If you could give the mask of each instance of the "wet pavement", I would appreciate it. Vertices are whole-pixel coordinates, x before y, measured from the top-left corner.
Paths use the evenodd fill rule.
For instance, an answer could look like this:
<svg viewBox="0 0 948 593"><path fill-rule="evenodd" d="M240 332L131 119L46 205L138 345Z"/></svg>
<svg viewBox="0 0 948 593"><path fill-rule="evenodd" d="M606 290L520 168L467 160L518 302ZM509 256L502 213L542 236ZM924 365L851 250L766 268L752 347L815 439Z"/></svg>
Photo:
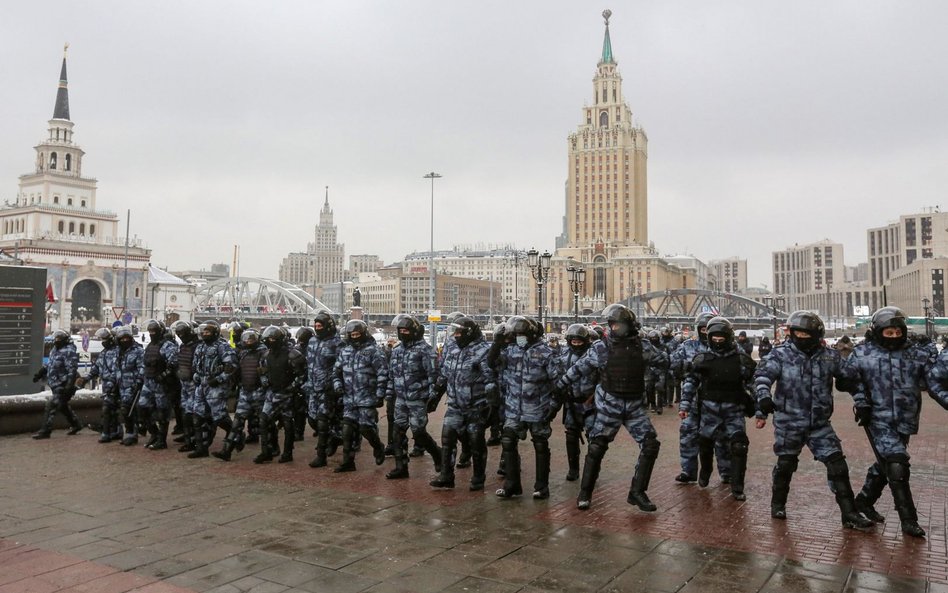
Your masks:
<svg viewBox="0 0 948 593"><path fill-rule="evenodd" d="M625 502L637 449L623 433L608 451L591 511L575 510L578 483L564 481L566 463L561 429L554 430L550 500L496 498L498 448L491 448L486 492L468 492L469 469L458 470L455 491L433 491L426 482L434 475L430 458L412 459L410 480L389 481L384 478L393 461L375 467L368 445L358 456L356 473L332 474L338 453L323 470L308 468L314 438L299 442L294 463L254 466L251 446L226 463L213 458L189 460L180 453L98 443L90 430L71 437L58 430L49 441L32 441L28 435L0 437L0 593L57 591L169 593L194 591L219 593L348 592L523 592L558 591L835 592L890 591L948 593L948 555L945 524L948 477L948 429L943 410L926 400L920 436L912 439L912 484L927 540L902 538L888 492L876 507L888 520L869 534L843 530L822 467L805 452L792 484L787 522L771 520L769 510L772 428L751 431L747 502L735 502L715 477L707 489L676 484L678 418L669 411L653 419L663 444L649 494L660 510L647 515ZM840 396L835 424L850 462L854 487L858 490L872 454L861 431L849 418L847 398ZM525 487L533 483L532 446L521 442ZM440 428L440 415L434 415L429 428Z"/></svg>

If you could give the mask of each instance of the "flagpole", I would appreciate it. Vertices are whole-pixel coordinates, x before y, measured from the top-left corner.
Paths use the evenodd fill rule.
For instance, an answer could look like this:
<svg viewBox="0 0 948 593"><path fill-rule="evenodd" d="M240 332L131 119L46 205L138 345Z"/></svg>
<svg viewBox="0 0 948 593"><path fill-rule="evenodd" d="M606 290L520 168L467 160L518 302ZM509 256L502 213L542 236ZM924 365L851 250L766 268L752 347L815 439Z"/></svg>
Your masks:
<svg viewBox="0 0 948 593"><path fill-rule="evenodd" d="M130 216L130 208L127 211L127 220L124 255L124 270L123 293L123 307L126 312L128 304L127 301L128 288L127 284L128 280L128 262L129 240Z"/></svg>

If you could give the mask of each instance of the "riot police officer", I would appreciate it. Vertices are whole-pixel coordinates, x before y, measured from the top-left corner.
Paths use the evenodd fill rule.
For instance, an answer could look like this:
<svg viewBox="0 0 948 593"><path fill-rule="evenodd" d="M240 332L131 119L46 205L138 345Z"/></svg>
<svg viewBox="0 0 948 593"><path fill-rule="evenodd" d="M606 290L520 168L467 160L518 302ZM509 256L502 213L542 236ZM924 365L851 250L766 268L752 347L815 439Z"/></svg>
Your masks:
<svg viewBox="0 0 948 593"><path fill-rule="evenodd" d="M241 330L240 342L241 346L238 350L238 370L237 375L239 392L232 429L225 438L221 450L213 452L213 456L224 461L230 461L233 450L242 451L246 442L245 427L248 421L260 418L265 399L265 391L261 378L262 359L267 352L258 332L252 329Z"/></svg>
<svg viewBox="0 0 948 593"><path fill-rule="evenodd" d="M118 349L112 331L107 328L99 328L93 336L100 341L102 348L92 365L87 378L80 377L76 378L76 387L81 388L89 381L100 380L102 391L101 421L102 427L98 443L108 443L115 439L120 433L118 426L119 393L118 393L116 364Z"/></svg>
<svg viewBox="0 0 948 593"><path fill-rule="evenodd" d="M144 349L134 338L131 327L127 326L121 326L115 330L115 338L118 345L118 352L116 362L116 373L120 403L120 413L124 427L124 437L120 443L124 446L131 446L137 444L138 440L137 435L135 410L137 402L144 380Z"/></svg>
<svg viewBox="0 0 948 593"><path fill-rule="evenodd" d="M605 308L602 314L609 332L588 350L586 355L572 365L557 384L557 393L565 393L566 388L598 371L600 380L595 396L595 418L589 434L590 439L577 500L577 508L584 510L590 508L592 495L604 455L619 429L624 426L641 448L627 499L628 503L648 512L656 511L656 507L647 496L646 492L660 447L656 432L649 419L642 402L645 390L645 377L650 367L667 368L669 359L664 352L653 347L639 336L640 327L633 312L618 302Z"/></svg>
<svg viewBox="0 0 948 593"><path fill-rule="evenodd" d="M595 413L593 403L596 387L599 381L598 370L589 375L581 377L578 381L570 386L563 407L563 419L568 465L567 481L574 481L579 478L580 442L583 434L588 435ZM571 324L565 334L566 346L561 356L561 368L568 369L584 356L592 344L591 331L584 324Z"/></svg>
<svg viewBox="0 0 948 593"><path fill-rule="evenodd" d="M328 312L319 312L314 319L314 337L309 341L306 354L307 370L307 378L304 389L308 397L308 405L307 412L310 423L315 423L317 436L316 455L308 466L315 468L327 466L327 457L335 451L335 446L330 444L332 424L337 418L338 401L339 397L333 386L333 370L339 351L343 344L337 332L335 321Z"/></svg>
<svg viewBox="0 0 948 593"><path fill-rule="evenodd" d="M71 427L67 434L75 435L83 428L78 417L69 405L69 402L76 392L75 382L78 377L78 353L69 333L61 329L53 332L53 346L49 354L48 361L33 377L34 384L44 378L53 395L46 403L41 428L31 436L35 439L48 439L53 429L53 424L57 411L65 416Z"/></svg>
<svg viewBox="0 0 948 593"><path fill-rule="evenodd" d="M168 386L172 380L176 381L178 348L174 339L167 339L165 324L153 319L148 321L146 327L150 340L144 352L144 384L139 398L138 409L140 421L151 436L145 447L152 450L167 449L167 437L171 411L171 403L168 394Z"/></svg>
<svg viewBox="0 0 948 593"><path fill-rule="evenodd" d="M180 342L177 355L178 365L177 373L181 388L180 406L182 411L182 436L175 438L175 442L183 443L178 452L190 452L195 450L193 410L195 393L194 372L194 354L200 341L191 322L180 320L172 324L172 330Z"/></svg>
<svg viewBox="0 0 948 593"><path fill-rule="evenodd" d="M194 368L195 396L192 408L195 438L195 450L188 454L188 458L200 458L209 456L208 448L218 428L224 429L226 435L232 430L233 424L227 409L227 399L237 366L236 353L226 340L221 336L219 324L212 319L201 324L198 329L201 341L195 351L193 364Z"/></svg>
<svg viewBox="0 0 948 593"><path fill-rule="evenodd" d="M817 460L825 464L828 482L841 511L842 523L847 528L866 529L873 524L857 511L849 476L849 469L838 437L831 424L834 403L833 384L834 377L838 388L850 388L843 370L843 359L837 351L821 345L825 327L819 316L809 311L795 311L789 317L787 323L790 332L789 341L775 347L761 359L755 373L755 386L757 397L757 428L764 428L768 415L774 415L775 438L773 447L777 460L772 473L771 517L786 520L786 507L792 475L797 468L801 448L806 445Z"/></svg>
<svg viewBox="0 0 948 593"><path fill-rule="evenodd" d="M261 453L254 459L254 463L263 463L271 461L278 453L276 444L278 440L276 421L278 417L282 418L284 433L284 445L278 461L284 463L292 461L295 437L293 398L293 394L298 391L305 380L305 358L301 352L287 343L285 333L278 327L270 325L262 331L262 340L266 349L260 359L260 382L265 391L264 401L260 414L260 433Z"/></svg>

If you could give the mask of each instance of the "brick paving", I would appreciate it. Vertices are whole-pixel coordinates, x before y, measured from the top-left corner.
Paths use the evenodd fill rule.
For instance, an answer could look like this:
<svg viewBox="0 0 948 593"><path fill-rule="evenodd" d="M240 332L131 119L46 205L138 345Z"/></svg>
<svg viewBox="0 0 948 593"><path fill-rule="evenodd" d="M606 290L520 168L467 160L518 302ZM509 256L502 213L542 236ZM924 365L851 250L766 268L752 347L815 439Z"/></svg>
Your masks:
<svg viewBox="0 0 948 593"><path fill-rule="evenodd" d="M793 482L786 523L769 519L772 428L753 430L746 503L734 502L715 478L708 489L677 485L677 417L669 413L654 418L663 446L649 492L660 512L644 514L624 502L637 450L624 434L608 452L591 511L574 510L578 484L564 482L565 460L561 430L555 430L551 499L500 500L493 495L498 448L491 448L487 492L468 492L469 469L457 471L458 489L435 492L426 484L433 472L429 457L411 460L411 480L394 482L383 479L393 462L376 468L368 451L358 455L359 472L339 475L306 467L314 439L299 444L295 463L257 466L250 462L256 451L248 448L226 464L215 459L187 460L181 454L97 444L91 432L34 442L25 435L0 438L0 593L64 591L162 593L421 591L537 592L542 591L762 591L908 591L948 592L948 551L946 547L946 505L948 478L948 428L938 407L925 402L921 436L912 440L913 486L927 541L903 539L887 493L877 507L889 521L868 535L841 529L822 466L804 454ZM840 397L836 423L858 488L872 456L862 433L848 418L846 399ZM532 450L523 442L525 487L533 484Z"/></svg>

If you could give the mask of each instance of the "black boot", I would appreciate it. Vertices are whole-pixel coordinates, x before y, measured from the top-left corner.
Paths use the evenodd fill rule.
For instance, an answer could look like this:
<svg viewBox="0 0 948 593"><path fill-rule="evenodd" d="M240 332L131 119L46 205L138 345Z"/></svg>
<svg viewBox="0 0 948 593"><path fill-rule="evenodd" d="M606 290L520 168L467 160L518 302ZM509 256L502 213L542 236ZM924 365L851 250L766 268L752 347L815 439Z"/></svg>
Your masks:
<svg viewBox="0 0 948 593"><path fill-rule="evenodd" d="M341 439L342 441L342 463L334 469L334 473L338 473L355 471L356 467L354 462L353 447L353 438L356 433L356 426L349 422L343 422Z"/></svg>
<svg viewBox="0 0 948 593"><path fill-rule="evenodd" d="M194 414L193 419L194 438L193 436L194 449L186 456L190 459L209 457L208 443L204 436L207 425L207 420L200 416Z"/></svg>
<svg viewBox="0 0 948 593"><path fill-rule="evenodd" d="M312 468L318 468L327 466L327 456L326 451L329 438L329 426L328 421L319 419L316 422L317 443L316 446L316 455L309 465Z"/></svg>
<svg viewBox="0 0 948 593"><path fill-rule="evenodd" d="M485 434L483 427L478 430L471 438L472 460L473 469L469 489L471 491L479 491L483 490L486 477L487 449Z"/></svg>
<svg viewBox="0 0 948 593"><path fill-rule="evenodd" d="M297 433L295 429L295 419L291 416L284 417L284 444L283 451L278 461L280 463L285 463L293 461L293 457L294 443L296 439Z"/></svg>
<svg viewBox="0 0 948 593"><path fill-rule="evenodd" d="M234 444L231 440L230 434L224 441L221 450L219 451L212 452L211 455L221 460L226 461L230 461L231 459L232 452L234 448Z"/></svg>
<svg viewBox="0 0 948 593"><path fill-rule="evenodd" d="M730 479L730 484L732 495L735 500L742 501L746 500L746 496L744 493L744 486L747 463L749 441L745 432L740 432L730 436L731 470Z"/></svg>
<svg viewBox="0 0 948 593"><path fill-rule="evenodd" d="M864 485L862 489L855 499L856 509L870 520L876 523L881 523L885 522L885 517L877 512L874 506L875 503L881 495L888 481L885 475L885 469L877 463L871 468Z"/></svg>
<svg viewBox="0 0 948 593"><path fill-rule="evenodd" d="M185 413L184 416L183 436L182 445L178 449L179 452L189 452L195 450L194 435L194 416L189 413Z"/></svg>
<svg viewBox="0 0 948 593"><path fill-rule="evenodd" d="M708 486L713 472L714 446L713 440L702 437L698 437L699 459L698 485L703 488Z"/></svg>
<svg viewBox="0 0 948 593"><path fill-rule="evenodd" d="M590 508L593 491L600 472L602 458L593 455L593 444L590 442L590 452L586 454L583 470L579 493L577 497L577 508L581 510L587 510Z"/></svg>
<svg viewBox="0 0 948 593"><path fill-rule="evenodd" d="M276 428L267 415L261 414L259 420L259 431L261 448L261 452L252 460L256 464L268 463L272 461L274 456L272 450L272 436Z"/></svg>
<svg viewBox="0 0 948 593"><path fill-rule="evenodd" d="M777 519L786 520L786 504L788 497L790 484L793 474L796 470L798 463L798 458L795 456L779 456L772 473L772 484L771 517Z"/></svg>
<svg viewBox="0 0 948 593"><path fill-rule="evenodd" d="M535 481L533 495L533 499L545 499L549 498L549 486L548 486L550 467L550 451L547 439L538 440L534 440L535 458Z"/></svg>
<svg viewBox="0 0 948 593"><path fill-rule="evenodd" d="M409 477L408 466L408 458L407 451L404 450L403 445L405 441L405 430L397 425L394 429L394 433L391 437L391 444L396 467L385 475L387 479L406 479Z"/></svg>
<svg viewBox="0 0 948 593"><path fill-rule="evenodd" d="M521 470L521 460L518 449L519 437L516 431L505 429L502 436L502 446L506 454L505 462L505 479L503 487L496 490L495 493L498 497L505 498L509 498L522 495Z"/></svg>
<svg viewBox="0 0 948 593"><path fill-rule="evenodd" d="M908 462L887 462L886 472L895 507L900 519L903 534L913 537L924 538L926 534L923 528L919 526L917 513L909 483L910 469Z"/></svg>
<svg viewBox="0 0 948 593"><path fill-rule="evenodd" d="M378 431L375 429L367 427L362 427L360 433L370 445L373 449L374 458L376 465L382 465L385 460L385 447L380 438Z"/></svg>
<svg viewBox="0 0 948 593"><path fill-rule="evenodd" d="M460 454L457 459L456 468L461 469L467 468L471 466L471 452L470 435L464 430L459 436Z"/></svg>
<svg viewBox="0 0 948 593"><path fill-rule="evenodd" d="M185 415L180 405L180 393L176 399L172 404L173 415L175 423L174 428L170 434L178 436L185 434L185 427L186 423L185 419ZM183 442L183 440L179 440L175 437L174 442Z"/></svg>
<svg viewBox="0 0 948 593"><path fill-rule="evenodd" d="M568 471L566 477L566 481L576 481L579 477L579 465L580 449L579 434L571 430L566 430L566 448L568 464Z"/></svg>
<svg viewBox="0 0 948 593"><path fill-rule="evenodd" d="M455 488L455 476L454 472L455 464L455 458L458 439L458 432L450 428L443 427L442 435L441 460L441 469L437 478L429 482L429 485L436 488Z"/></svg>
<svg viewBox="0 0 948 593"><path fill-rule="evenodd" d="M113 418L113 410L107 406L103 406L101 415L102 427L98 441L100 443L107 443L111 442L111 430Z"/></svg>
<svg viewBox="0 0 948 593"><path fill-rule="evenodd" d="M658 509L650 500L646 494L650 481L656 458L659 450L660 444L654 436L649 436L643 441L642 448L637 464L627 499L628 503L639 507L640 511L653 512Z"/></svg>
<svg viewBox="0 0 948 593"><path fill-rule="evenodd" d="M67 435L74 435L82 430L82 425L79 418L69 404L69 400L73 397L71 396L64 396L60 403L61 409L70 425L70 429L67 431Z"/></svg>
<svg viewBox="0 0 948 593"><path fill-rule="evenodd" d="M835 494L836 501L841 511L841 521L843 526L850 529L867 530L874 525L872 521L863 516L857 511L852 488L850 483L848 465L843 455L839 454L834 456L826 462L827 476L831 491Z"/></svg>
<svg viewBox="0 0 948 593"><path fill-rule="evenodd" d="M169 410L161 409L157 409L153 411L153 416L156 432L156 438L154 443L147 447L151 450L164 450L168 448L167 441L167 436L169 428L169 419L170 415Z"/></svg>

